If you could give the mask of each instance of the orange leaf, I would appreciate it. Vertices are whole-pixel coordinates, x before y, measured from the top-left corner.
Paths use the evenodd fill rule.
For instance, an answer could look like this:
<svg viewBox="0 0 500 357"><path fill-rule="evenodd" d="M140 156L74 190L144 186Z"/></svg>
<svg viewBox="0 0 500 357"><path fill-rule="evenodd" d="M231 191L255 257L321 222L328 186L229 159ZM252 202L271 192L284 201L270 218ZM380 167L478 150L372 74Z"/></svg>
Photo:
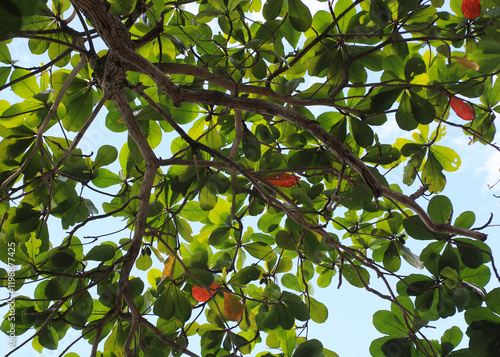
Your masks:
<svg viewBox="0 0 500 357"><path fill-rule="evenodd" d="M209 300L215 293L216 292L211 292L203 287L193 286L192 289L192 294L193 298L199 302L205 302ZM214 290L221 286L219 284L215 282L211 284L210 289L210 290Z"/></svg>
<svg viewBox="0 0 500 357"><path fill-rule="evenodd" d="M242 318L243 314L243 306L240 301L238 297L232 294L226 293L225 292L224 305L224 313L227 319L231 321L238 321Z"/></svg>
<svg viewBox="0 0 500 357"><path fill-rule="evenodd" d="M451 58L455 59L457 62L466 67L473 70L477 71L479 70L479 66L475 61L469 60L468 60L466 56L461 57L459 56L452 56Z"/></svg>
<svg viewBox="0 0 500 357"><path fill-rule="evenodd" d="M463 0L461 7L462 12L465 17L472 20L480 16L481 12L481 7L480 0Z"/></svg>
<svg viewBox="0 0 500 357"><path fill-rule="evenodd" d="M298 182L297 178L294 175L285 173L282 173L278 175L274 175L263 177L263 179L270 183L274 184L275 186L284 187L291 187L297 184Z"/></svg>
<svg viewBox="0 0 500 357"><path fill-rule="evenodd" d="M175 266L175 257L171 255L164 261L164 269L162 273L161 280L162 280L166 277L171 276Z"/></svg>
<svg viewBox="0 0 500 357"><path fill-rule="evenodd" d="M472 107L468 104L461 100L453 96L450 100L451 107L460 118L470 121L474 118L474 111Z"/></svg>

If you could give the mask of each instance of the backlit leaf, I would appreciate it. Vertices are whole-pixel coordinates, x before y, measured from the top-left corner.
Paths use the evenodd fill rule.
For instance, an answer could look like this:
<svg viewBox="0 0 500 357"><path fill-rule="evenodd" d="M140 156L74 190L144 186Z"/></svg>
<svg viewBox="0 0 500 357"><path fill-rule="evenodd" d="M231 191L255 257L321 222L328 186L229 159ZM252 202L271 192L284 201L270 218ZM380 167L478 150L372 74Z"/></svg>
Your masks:
<svg viewBox="0 0 500 357"><path fill-rule="evenodd" d="M276 175L272 175L263 177L263 179L277 186L282 187L291 187L297 184L298 182L297 178L294 175L285 173L283 173Z"/></svg>
<svg viewBox="0 0 500 357"><path fill-rule="evenodd" d="M308 30L312 23L312 17L309 8L303 4L301 0L288 0L288 7L289 11L290 21L292 25L297 31L304 32Z"/></svg>
<svg viewBox="0 0 500 357"><path fill-rule="evenodd" d="M475 115L474 110L471 106L460 99L455 97L450 98L450 103L451 107L459 117L463 119L468 121L473 119Z"/></svg>
<svg viewBox="0 0 500 357"><path fill-rule="evenodd" d="M210 285L210 290L208 290L202 287L196 286L194 285L192 288L192 294L193 298L199 302L205 302L209 300L215 293L212 289L217 289L221 285L215 282Z"/></svg>
<svg viewBox="0 0 500 357"><path fill-rule="evenodd" d="M236 295L225 292L224 295L224 314L228 320L233 321L239 321L242 317L244 308L239 299Z"/></svg>

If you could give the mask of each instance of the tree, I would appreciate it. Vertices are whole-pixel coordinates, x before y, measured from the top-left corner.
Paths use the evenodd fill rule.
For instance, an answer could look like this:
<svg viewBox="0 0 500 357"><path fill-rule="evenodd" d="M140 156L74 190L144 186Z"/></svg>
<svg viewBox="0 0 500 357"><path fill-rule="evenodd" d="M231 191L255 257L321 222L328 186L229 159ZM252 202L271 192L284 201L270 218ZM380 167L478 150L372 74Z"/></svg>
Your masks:
<svg viewBox="0 0 500 357"><path fill-rule="evenodd" d="M485 231L492 221L478 227L473 211L454 212L452 202L462 198L443 196L447 172L459 170L460 158L452 148L438 145L447 128L495 151L495 118L500 98L500 3L496 0L454 0L444 7L444 1L321 1L325 8L312 14L308 0L204 0L194 1L138 0L22 0L2 0L0 31L0 90L11 89L20 99L0 102L1 260L6 266L0 270L3 286L11 293L1 328L8 336L23 336L37 350L56 348L69 329L78 330L91 345L91 356L238 356L264 350L259 356L336 356L316 338L301 334L311 321L328 323L326 305L312 296L310 287L350 284L386 300L388 309L374 313L374 325L384 336L371 343L371 356L492 356L500 350L500 288L484 289L493 269L495 283L500 280ZM96 121L105 121L106 137L125 132L127 141L102 145L94 152L84 150L80 144ZM445 330L440 341L425 337L426 325L465 310L466 331L455 327ZM21 38L24 49L49 61L34 68L25 68L11 54ZM381 142L376 133L396 125L401 134L395 142ZM385 174L399 165L405 168L399 182L388 182ZM469 347L454 351L464 333L469 337ZM417 240L427 244L419 255L411 251ZM93 230L93 239L78 237L86 227ZM384 290L372 288L375 277L385 282ZM108 217L118 217L112 225L95 225ZM67 232L63 239L53 232L58 224ZM189 343L195 334L201 338L201 348ZM412 274L400 274L402 264L412 267ZM12 351L31 348L24 343L13 347ZM464 122L449 119L453 110Z"/></svg>

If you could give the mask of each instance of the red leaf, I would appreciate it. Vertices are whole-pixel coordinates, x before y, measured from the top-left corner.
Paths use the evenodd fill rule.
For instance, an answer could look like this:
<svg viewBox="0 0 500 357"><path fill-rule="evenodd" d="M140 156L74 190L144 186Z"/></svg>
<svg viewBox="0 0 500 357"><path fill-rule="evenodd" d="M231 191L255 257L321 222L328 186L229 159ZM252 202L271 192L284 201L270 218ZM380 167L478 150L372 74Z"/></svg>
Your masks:
<svg viewBox="0 0 500 357"><path fill-rule="evenodd" d="M450 100L451 107L460 118L470 121L474 118L474 111L472 107L468 104L461 100L453 96Z"/></svg>
<svg viewBox="0 0 500 357"><path fill-rule="evenodd" d="M242 318L243 314L243 306L240 301L238 297L232 294L226 293L225 292L224 305L224 313L227 319L231 321L238 321Z"/></svg>
<svg viewBox="0 0 500 357"><path fill-rule="evenodd" d="M480 16L481 12L481 7L480 0L463 0L461 7L462 12L465 17L472 20Z"/></svg>
<svg viewBox="0 0 500 357"><path fill-rule="evenodd" d="M273 175L265 177L263 177L263 179L270 183L274 184L275 186L284 187L291 187L297 184L298 182L297 178L294 175L285 173L282 173L278 175Z"/></svg>
<svg viewBox="0 0 500 357"><path fill-rule="evenodd" d="M209 300L215 293L208 290L202 287L197 286L193 286L192 289L192 294L193 298L199 302L205 302ZM219 283L213 282L210 287L210 290L214 290L221 286L220 285Z"/></svg>

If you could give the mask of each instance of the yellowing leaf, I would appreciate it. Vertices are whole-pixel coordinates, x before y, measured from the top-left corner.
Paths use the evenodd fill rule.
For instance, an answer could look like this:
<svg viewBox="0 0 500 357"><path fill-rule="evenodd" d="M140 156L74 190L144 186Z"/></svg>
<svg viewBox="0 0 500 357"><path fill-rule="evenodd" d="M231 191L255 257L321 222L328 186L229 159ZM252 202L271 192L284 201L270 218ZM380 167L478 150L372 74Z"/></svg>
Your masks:
<svg viewBox="0 0 500 357"><path fill-rule="evenodd" d="M225 292L224 305L224 313L227 319L231 321L238 321L242 318L243 314L243 306L240 301L238 297L232 294L226 293Z"/></svg>
<svg viewBox="0 0 500 357"><path fill-rule="evenodd" d="M161 280L162 280L166 277L171 276L173 271L175 267L175 257L171 255L164 261L164 268L162 273Z"/></svg>
<svg viewBox="0 0 500 357"><path fill-rule="evenodd" d="M458 63L470 69L477 71L479 70L479 66L475 61L469 60L468 60L466 56L461 57L457 56L452 56L451 58L455 59Z"/></svg>

